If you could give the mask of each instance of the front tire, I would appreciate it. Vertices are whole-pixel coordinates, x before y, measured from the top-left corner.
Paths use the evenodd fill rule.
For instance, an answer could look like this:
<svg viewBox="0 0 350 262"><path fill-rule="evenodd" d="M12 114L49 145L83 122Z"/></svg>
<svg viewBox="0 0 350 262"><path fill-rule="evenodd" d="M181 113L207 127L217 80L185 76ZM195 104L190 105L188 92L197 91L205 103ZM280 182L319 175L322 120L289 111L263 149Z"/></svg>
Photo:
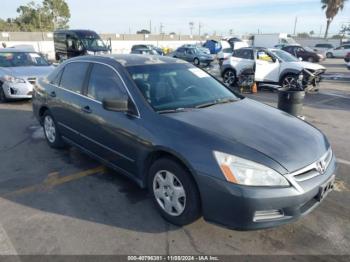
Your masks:
<svg viewBox="0 0 350 262"><path fill-rule="evenodd" d="M333 54L334 53L328 52L326 54L327 59L328 58L333 58L334 57Z"/></svg>
<svg viewBox="0 0 350 262"><path fill-rule="evenodd" d="M181 226L189 224L193 222L199 218L201 214L199 193L196 184L191 175L184 167L174 160L167 158L162 158L153 163L149 171L148 182L148 187L152 197L152 199L158 211L164 219L173 224Z"/></svg>
<svg viewBox="0 0 350 262"><path fill-rule="evenodd" d="M293 89L298 89L298 76L293 74L288 74L281 79L280 84L282 88Z"/></svg>
<svg viewBox="0 0 350 262"><path fill-rule="evenodd" d="M7 98L6 97L1 83L0 85L0 102L5 103L7 102Z"/></svg>
<svg viewBox="0 0 350 262"><path fill-rule="evenodd" d="M235 71L231 69L227 69L223 74L223 79L224 83L230 86L231 87L235 86L235 85L237 81L237 79Z"/></svg>
<svg viewBox="0 0 350 262"><path fill-rule="evenodd" d="M195 64L193 65L199 66L200 64L200 62L198 58L194 58L193 63Z"/></svg>
<svg viewBox="0 0 350 262"><path fill-rule="evenodd" d="M43 116L43 124L44 132L46 140L50 147L55 148L64 148L66 145L62 139L58 129L57 130L57 125L53 117L49 111L46 111Z"/></svg>

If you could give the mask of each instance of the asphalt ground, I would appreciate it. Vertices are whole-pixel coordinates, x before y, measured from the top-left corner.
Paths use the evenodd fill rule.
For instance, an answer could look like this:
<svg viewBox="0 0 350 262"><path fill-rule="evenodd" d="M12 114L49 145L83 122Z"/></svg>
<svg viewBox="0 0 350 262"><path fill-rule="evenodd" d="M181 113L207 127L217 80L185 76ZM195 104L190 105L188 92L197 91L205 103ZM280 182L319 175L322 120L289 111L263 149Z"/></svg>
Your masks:
<svg viewBox="0 0 350 262"><path fill-rule="evenodd" d="M73 148L66 150L53 150L46 143L42 129L32 115L30 100L0 104L0 255L12 254L33 255L43 254L70 255L152 254L193 255L205 254L228 255L236 254L293 255L350 255L350 131L350 83L322 82L319 93L307 95L303 112L308 121L323 131L329 139L338 160L338 170L335 190L329 194L320 206L308 215L291 224L272 229L244 232L230 230L208 223L201 219L190 225L183 227L176 227L166 222L158 215L146 191L139 189L136 185L119 174L104 167L99 163ZM251 98L276 107L277 101L277 92L263 91L253 95L247 94Z"/></svg>

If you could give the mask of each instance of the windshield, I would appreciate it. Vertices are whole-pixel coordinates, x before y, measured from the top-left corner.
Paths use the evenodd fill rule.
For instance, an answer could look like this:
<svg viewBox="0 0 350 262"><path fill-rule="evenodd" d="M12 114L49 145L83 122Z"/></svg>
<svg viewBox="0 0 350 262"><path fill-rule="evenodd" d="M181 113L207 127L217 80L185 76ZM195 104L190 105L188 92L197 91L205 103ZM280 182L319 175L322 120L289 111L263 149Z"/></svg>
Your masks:
<svg viewBox="0 0 350 262"><path fill-rule="evenodd" d="M39 53L31 52L5 52L1 53L0 51L0 67L12 67L33 66L48 66L49 64L47 60L41 55Z"/></svg>
<svg viewBox="0 0 350 262"><path fill-rule="evenodd" d="M80 39L84 46L87 50L106 50L107 48L105 44L100 38L90 37L85 37Z"/></svg>
<svg viewBox="0 0 350 262"><path fill-rule="evenodd" d="M222 84L200 69L188 64L164 64L160 65L147 65L126 67L129 73L146 100L156 112L165 111L204 107L213 105L218 103L235 101L239 99Z"/></svg>
<svg viewBox="0 0 350 262"><path fill-rule="evenodd" d="M282 50L272 50L270 51L280 59L285 62L299 62L298 58L297 58L294 56L290 54L289 53Z"/></svg>

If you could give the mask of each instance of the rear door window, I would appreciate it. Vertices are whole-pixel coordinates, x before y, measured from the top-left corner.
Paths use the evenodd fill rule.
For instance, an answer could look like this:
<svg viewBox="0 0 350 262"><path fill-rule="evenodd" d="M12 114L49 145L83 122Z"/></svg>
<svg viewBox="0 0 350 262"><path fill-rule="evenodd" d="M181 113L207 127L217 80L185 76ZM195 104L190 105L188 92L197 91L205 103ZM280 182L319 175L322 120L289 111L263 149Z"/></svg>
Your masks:
<svg viewBox="0 0 350 262"><path fill-rule="evenodd" d="M238 49L234 51L233 56L239 58L253 60L253 51L249 49Z"/></svg>
<svg viewBox="0 0 350 262"><path fill-rule="evenodd" d="M66 65L64 69L62 77L60 83L60 87L62 87L73 92L81 94L82 93L82 89L86 75L87 69L89 65L89 63L74 62Z"/></svg>
<svg viewBox="0 0 350 262"><path fill-rule="evenodd" d="M117 99L127 95L127 93L119 76L110 68L104 65L98 64L94 64L92 68L88 85L88 90L87 95L88 97L98 101L101 101L106 98L113 99Z"/></svg>

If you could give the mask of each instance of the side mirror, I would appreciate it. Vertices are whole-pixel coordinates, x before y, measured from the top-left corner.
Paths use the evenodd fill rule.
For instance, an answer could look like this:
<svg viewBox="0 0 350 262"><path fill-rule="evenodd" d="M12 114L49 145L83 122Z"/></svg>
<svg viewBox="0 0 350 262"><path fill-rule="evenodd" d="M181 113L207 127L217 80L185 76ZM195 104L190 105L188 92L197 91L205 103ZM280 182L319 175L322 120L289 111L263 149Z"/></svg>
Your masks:
<svg viewBox="0 0 350 262"><path fill-rule="evenodd" d="M112 99L106 98L108 99L103 99L102 104L102 105L105 110L119 112L128 112L129 110L129 101L127 97L121 97L123 98L116 99Z"/></svg>

